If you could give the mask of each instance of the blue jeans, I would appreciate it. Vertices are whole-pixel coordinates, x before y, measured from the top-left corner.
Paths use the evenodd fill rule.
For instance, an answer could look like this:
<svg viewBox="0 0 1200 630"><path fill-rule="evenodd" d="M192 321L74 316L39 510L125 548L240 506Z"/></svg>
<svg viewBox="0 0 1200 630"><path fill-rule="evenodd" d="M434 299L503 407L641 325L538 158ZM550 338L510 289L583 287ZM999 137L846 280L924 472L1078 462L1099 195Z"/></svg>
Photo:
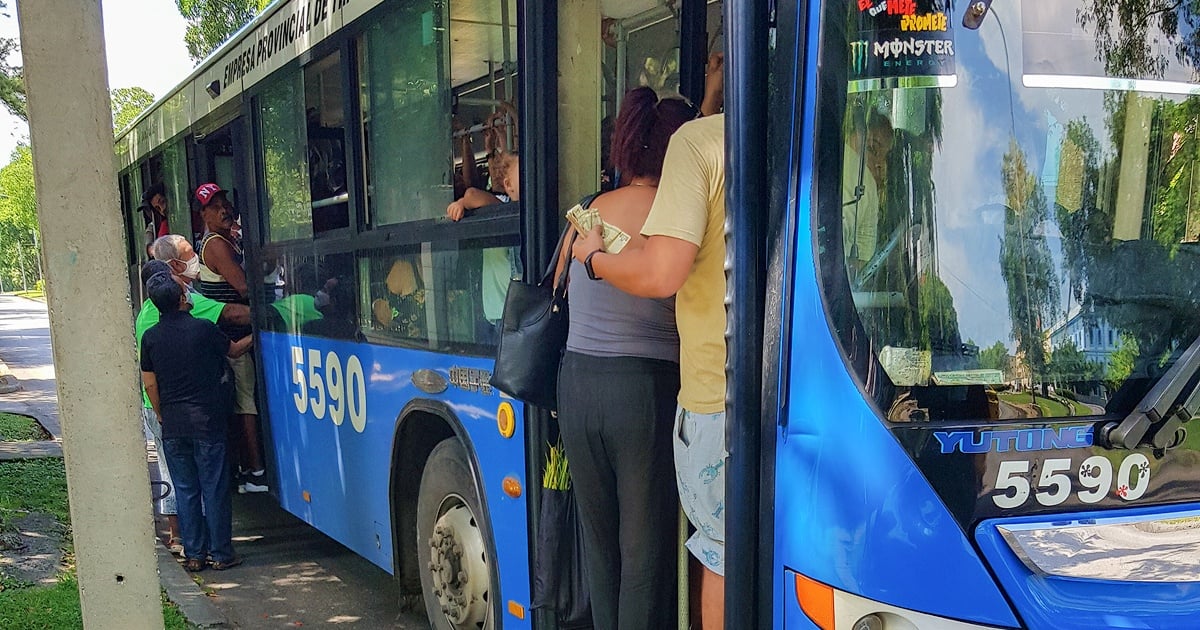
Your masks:
<svg viewBox="0 0 1200 630"><path fill-rule="evenodd" d="M232 518L231 479L225 439L212 441L187 438L163 439L163 448L176 491L178 517L186 558L203 561L210 553L214 562L230 562L234 557L232 542Z"/></svg>

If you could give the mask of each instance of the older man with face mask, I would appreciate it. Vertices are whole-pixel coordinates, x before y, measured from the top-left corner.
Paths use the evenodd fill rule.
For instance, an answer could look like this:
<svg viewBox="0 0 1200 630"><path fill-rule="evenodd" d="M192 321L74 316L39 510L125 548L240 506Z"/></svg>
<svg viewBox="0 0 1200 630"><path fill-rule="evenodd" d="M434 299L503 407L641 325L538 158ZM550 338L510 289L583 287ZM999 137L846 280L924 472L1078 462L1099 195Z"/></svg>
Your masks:
<svg viewBox="0 0 1200 630"><path fill-rule="evenodd" d="M174 277L188 292L193 305L192 316L221 325L236 326L251 326L250 311L248 305L220 302L201 295L192 288L192 283L198 278L200 271L200 261L191 244L182 235L170 234L156 239L150 248L153 258L166 264ZM156 322L158 313L150 301L146 299L138 321L144 314L155 319L147 323L146 328ZM147 305L153 313L147 313Z"/></svg>
<svg viewBox="0 0 1200 630"><path fill-rule="evenodd" d="M191 244L183 236L172 234L158 238L151 246L151 253L156 261L161 261L168 266L173 276L188 292L192 316L217 324L225 332L237 331L249 334L251 320L249 307L245 304L223 302L204 296L193 289L192 284L201 274L201 261ZM238 480L238 492L265 492L269 489L261 472L254 479ZM148 299L138 318L137 330L142 331L158 321L157 311ZM243 421L243 425L250 424L250 428L241 428L246 433L257 428L252 423L256 418L251 415L251 423ZM257 453L257 435L255 432L252 444L253 451ZM257 461L251 470L262 470L261 462Z"/></svg>

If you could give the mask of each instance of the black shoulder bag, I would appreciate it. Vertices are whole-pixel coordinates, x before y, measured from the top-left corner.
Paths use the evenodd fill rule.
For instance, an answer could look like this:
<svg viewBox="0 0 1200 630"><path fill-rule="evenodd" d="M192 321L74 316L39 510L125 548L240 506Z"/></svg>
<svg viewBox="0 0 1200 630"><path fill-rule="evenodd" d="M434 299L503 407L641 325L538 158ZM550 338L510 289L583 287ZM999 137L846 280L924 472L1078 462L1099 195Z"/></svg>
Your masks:
<svg viewBox="0 0 1200 630"><path fill-rule="evenodd" d="M558 278L553 278L554 269L562 251L567 231L571 229L569 224L559 239L555 251L543 276L536 285L515 280L510 282L503 310L500 337L495 365L490 381L492 386L518 399L552 410L557 408L557 381L559 366L566 341L568 329L567 279L570 266L570 249L577 234L573 235L567 245L568 257ZM582 202L583 207L588 207L596 195L591 195Z"/></svg>

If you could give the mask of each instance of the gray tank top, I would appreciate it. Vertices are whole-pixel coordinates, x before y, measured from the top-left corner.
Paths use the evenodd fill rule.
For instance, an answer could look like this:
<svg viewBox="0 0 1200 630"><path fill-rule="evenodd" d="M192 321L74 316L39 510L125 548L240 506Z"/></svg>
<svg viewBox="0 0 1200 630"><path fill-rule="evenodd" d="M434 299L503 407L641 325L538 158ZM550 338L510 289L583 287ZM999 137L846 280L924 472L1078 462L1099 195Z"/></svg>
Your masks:
<svg viewBox="0 0 1200 630"><path fill-rule="evenodd" d="M604 281L591 281L581 263L572 260L569 270L569 329L566 347L567 351L596 356L617 356L647 358L679 362L679 341L675 316L675 298L657 299L636 297L621 291Z"/></svg>

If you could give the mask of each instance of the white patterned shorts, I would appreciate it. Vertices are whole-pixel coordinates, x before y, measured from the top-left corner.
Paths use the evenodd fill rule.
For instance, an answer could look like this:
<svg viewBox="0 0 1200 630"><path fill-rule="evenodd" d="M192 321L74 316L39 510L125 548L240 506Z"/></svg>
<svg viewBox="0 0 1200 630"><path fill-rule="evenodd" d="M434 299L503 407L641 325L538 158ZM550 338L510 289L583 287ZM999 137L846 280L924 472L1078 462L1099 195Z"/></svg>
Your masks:
<svg viewBox="0 0 1200 630"><path fill-rule="evenodd" d="M177 515L177 508L176 497L171 478L162 449L162 442L161 425L155 412L150 408L142 407L143 430L147 441L153 441L158 452L157 463L160 480L168 484L170 490L164 497L159 500L159 512L164 515Z"/></svg>
<svg viewBox="0 0 1200 630"><path fill-rule="evenodd" d="M725 527L725 468L728 455L725 445L725 413L699 414L677 407L673 436L673 444L678 490L684 512L696 530L686 543L686 547L706 568L719 575L724 575L725 562L724 551Z"/></svg>

